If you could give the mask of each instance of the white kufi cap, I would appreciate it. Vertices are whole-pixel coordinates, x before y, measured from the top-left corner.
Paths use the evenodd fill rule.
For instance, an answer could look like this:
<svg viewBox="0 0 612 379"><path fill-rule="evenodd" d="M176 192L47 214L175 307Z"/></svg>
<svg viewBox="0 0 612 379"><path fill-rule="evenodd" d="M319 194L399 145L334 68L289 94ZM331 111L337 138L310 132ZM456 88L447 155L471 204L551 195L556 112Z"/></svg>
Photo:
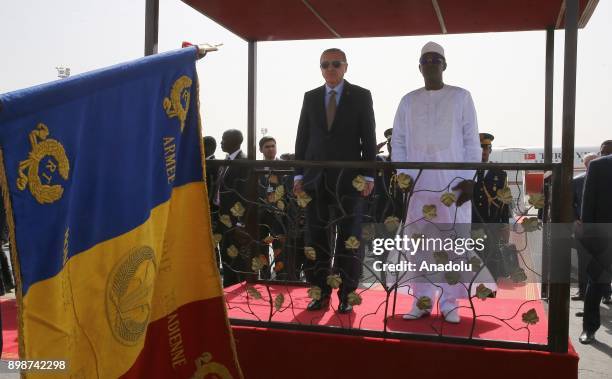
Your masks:
<svg viewBox="0 0 612 379"><path fill-rule="evenodd" d="M430 41L424 45L421 51L421 56L425 55L424 54L432 52L432 53L436 53L442 56L443 57L445 57L444 52L444 50L442 46L434 42Z"/></svg>

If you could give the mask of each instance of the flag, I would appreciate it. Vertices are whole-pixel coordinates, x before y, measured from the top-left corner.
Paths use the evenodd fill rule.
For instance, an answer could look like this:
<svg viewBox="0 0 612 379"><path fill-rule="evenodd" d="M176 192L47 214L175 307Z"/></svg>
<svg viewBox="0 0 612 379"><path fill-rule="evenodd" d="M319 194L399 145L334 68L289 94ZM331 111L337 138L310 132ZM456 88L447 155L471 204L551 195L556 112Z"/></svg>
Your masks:
<svg viewBox="0 0 612 379"><path fill-rule="evenodd" d="M14 268L18 283L20 359L53 361L54 370L29 371L28 377L45 376L84 378L211 378L241 378L225 307L218 269L215 262L206 189L195 62L197 48L185 48L0 96L0 140L3 195L7 211Z"/></svg>

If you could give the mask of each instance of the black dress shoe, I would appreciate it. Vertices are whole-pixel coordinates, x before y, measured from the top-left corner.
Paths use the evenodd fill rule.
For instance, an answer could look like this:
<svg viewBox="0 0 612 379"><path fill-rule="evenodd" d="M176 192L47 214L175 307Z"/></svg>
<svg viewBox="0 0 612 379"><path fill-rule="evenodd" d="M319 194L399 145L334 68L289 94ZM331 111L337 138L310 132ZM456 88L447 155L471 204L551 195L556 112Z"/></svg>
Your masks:
<svg viewBox="0 0 612 379"><path fill-rule="evenodd" d="M604 297L602 301L602 303L608 305L612 305L612 297Z"/></svg>
<svg viewBox="0 0 612 379"><path fill-rule="evenodd" d="M575 294L577 295L571 296L571 300L574 301L583 301L584 299L584 295L580 294Z"/></svg>
<svg viewBox="0 0 612 379"><path fill-rule="evenodd" d="M316 311L320 310L324 308L328 308L329 306L329 297L324 297L322 298L317 300L313 300L308 304L307 309L309 311Z"/></svg>
<svg viewBox="0 0 612 379"><path fill-rule="evenodd" d="M338 312L342 314L350 313L352 311L353 307L346 301L342 301L339 306L338 308Z"/></svg>
<svg viewBox="0 0 612 379"><path fill-rule="evenodd" d="M595 335L594 331L593 333L585 331L583 331L580 336L579 338L579 342L583 344L590 344L595 341Z"/></svg>

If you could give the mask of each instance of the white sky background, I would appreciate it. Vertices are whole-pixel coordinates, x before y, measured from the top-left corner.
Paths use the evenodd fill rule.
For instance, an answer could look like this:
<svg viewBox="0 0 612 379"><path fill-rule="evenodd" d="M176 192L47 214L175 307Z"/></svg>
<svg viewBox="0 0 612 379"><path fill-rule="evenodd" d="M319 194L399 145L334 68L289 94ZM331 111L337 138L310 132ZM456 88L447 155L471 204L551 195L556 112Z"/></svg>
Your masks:
<svg viewBox="0 0 612 379"><path fill-rule="evenodd" d="M304 92L323 84L318 66L320 51L330 47L339 47L347 53L349 65L345 79L372 90L377 126L378 141L383 141L382 132L391 126L398 102L404 94L424 85L417 66L421 46L431 39L445 46L448 64L444 82L466 88L472 93L477 111L480 130L495 134L495 146L543 146L544 130L544 96L545 32L506 33L386 38L266 42L258 44L258 83L257 140L261 135L261 128L268 128L268 134L277 137L279 153L293 151L298 118ZM140 57L144 50L144 0L101 0L89 1L65 0L0 0L0 94L57 79L56 66L69 66L73 75ZM201 109L205 134L214 136L219 141L223 131L230 128L242 129L246 141L247 77L247 43L232 34L178 0L160 0L159 52L175 49L185 40L197 43L222 42L224 46L197 63L201 92ZM601 0L587 27L579 31L576 124L576 145L598 146L603 140L612 138L612 43L611 39L612 11L611 0ZM555 93L554 144L560 146L563 72L563 30L555 33Z"/></svg>

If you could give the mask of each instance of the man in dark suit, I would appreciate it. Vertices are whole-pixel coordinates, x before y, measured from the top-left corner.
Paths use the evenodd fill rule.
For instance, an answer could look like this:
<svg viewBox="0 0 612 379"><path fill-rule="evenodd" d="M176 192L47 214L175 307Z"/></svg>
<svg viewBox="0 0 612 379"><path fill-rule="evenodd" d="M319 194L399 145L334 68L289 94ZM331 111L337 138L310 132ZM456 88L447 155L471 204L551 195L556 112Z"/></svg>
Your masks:
<svg viewBox="0 0 612 379"><path fill-rule="evenodd" d="M588 280L585 294L583 324L583 331L578 340L584 344L591 344L595 339L595 333L600 326L600 317L599 304L610 285L612 265L612 198L609 193L612 185L612 140L608 140L601 145L600 154L603 158L595 159L590 163L585 182L582 201L582 237L583 243L591 256L591 259L587 266L587 276Z"/></svg>
<svg viewBox="0 0 612 379"><path fill-rule="evenodd" d="M364 208L364 198L370 195L374 186L374 170L338 169L305 169L297 168L294 183L294 193L299 194L305 192L313 199L308 205L306 220L306 244L315 250L315 260L308 260L304 270L308 281L321 289L321 298L313 300L308 306L308 310L317 310L328 306L331 288L327 281L331 271L331 261L334 256L334 273L342 279L338 293L340 304L338 310L341 314L352 311L347 295L356 290L362 270L363 246L356 247L347 242L351 236L360 239ZM347 66L346 54L339 49L327 49L320 56L320 66L325 85L305 93L298 128L295 153L297 160L342 161L375 161L376 155L375 122L371 94L368 90L349 83L343 79ZM338 232L334 236L334 226ZM335 256L332 250L335 245ZM329 222L336 219L335 224Z"/></svg>
<svg viewBox="0 0 612 379"><path fill-rule="evenodd" d="M510 207L497 198L497 191L505 187L507 183L507 173L503 170L496 168L485 170L477 170L472 203L472 222L474 229L485 227L489 237L486 244L486 249L479 254L495 278L508 276L518 268L518 261L512 254L502 254L502 247L508 244L509 231ZM482 162L487 163L492 150L493 135L489 133L479 133L482 152Z"/></svg>
<svg viewBox="0 0 612 379"><path fill-rule="evenodd" d="M586 271L587 256L584 255L589 253L587 253L579 240L579 236L577 234L574 242L577 253L578 267L578 282L579 286L577 294L571 297L571 300L576 301L583 301L586 288ZM586 172L585 172L573 178L572 182L573 192L573 204L574 216L576 227L575 229L578 233L580 229L581 217L582 200L584 184L586 176ZM590 162L591 161L599 156L594 153L588 153L583 158L583 162L587 170Z"/></svg>
<svg viewBox="0 0 612 379"><path fill-rule="evenodd" d="M239 211L241 206L244 210L247 206L245 195L249 171L246 167L237 167L221 166L218 172L213 201L218 208L218 213L216 219L217 232L223 235L220 244L220 252L223 270L223 286L227 287L240 282L243 278L242 272L247 271L250 256L245 242L241 232L244 228L245 224L246 210L241 216ZM221 144L222 151L227 153L226 160L238 160L246 158L240 147L243 140L243 135L239 130L231 129L223 133Z"/></svg>

